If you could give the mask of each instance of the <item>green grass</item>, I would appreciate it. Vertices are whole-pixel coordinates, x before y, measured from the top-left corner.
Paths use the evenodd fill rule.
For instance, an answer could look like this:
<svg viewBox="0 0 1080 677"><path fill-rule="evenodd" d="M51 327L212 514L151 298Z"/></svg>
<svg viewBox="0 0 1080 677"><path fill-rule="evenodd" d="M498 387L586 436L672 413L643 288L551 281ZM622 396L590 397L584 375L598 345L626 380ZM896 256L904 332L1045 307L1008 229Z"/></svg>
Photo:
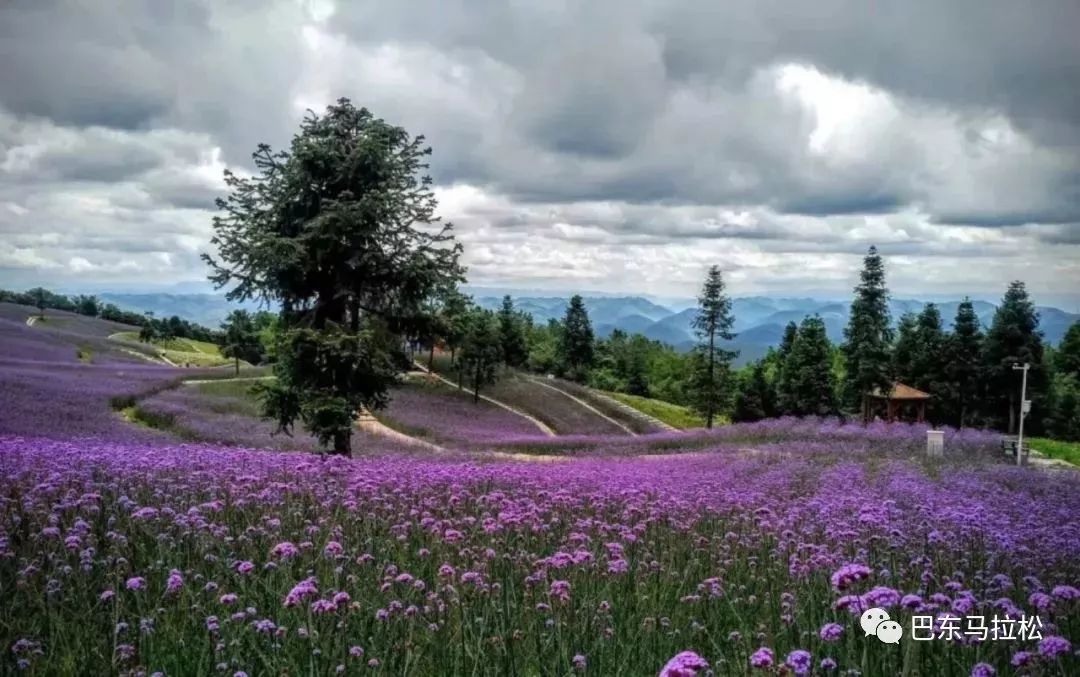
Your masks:
<svg viewBox="0 0 1080 677"><path fill-rule="evenodd" d="M208 408L216 413L225 414L232 413L255 417L260 417L262 412L260 401L253 388L257 381L222 381L214 383L201 383L191 386L201 393L214 398Z"/></svg>
<svg viewBox="0 0 1080 677"><path fill-rule="evenodd" d="M605 394L621 402L674 427L680 429L699 428L704 426L705 422L703 418L689 408L659 400L614 392L605 392Z"/></svg>
<svg viewBox="0 0 1080 677"><path fill-rule="evenodd" d="M1059 459L1066 461L1072 464L1080 466L1080 442L1069 442L1049 439L1047 438L1030 438L1027 440L1032 450L1037 451L1050 458Z"/></svg>
<svg viewBox="0 0 1080 677"><path fill-rule="evenodd" d="M231 363L232 359L223 357L218 346L212 343L184 338L174 338L163 341L157 341L151 344L159 355L180 366L189 365L201 367L213 367ZM138 332L119 332L109 337L118 340L133 343L140 343Z"/></svg>

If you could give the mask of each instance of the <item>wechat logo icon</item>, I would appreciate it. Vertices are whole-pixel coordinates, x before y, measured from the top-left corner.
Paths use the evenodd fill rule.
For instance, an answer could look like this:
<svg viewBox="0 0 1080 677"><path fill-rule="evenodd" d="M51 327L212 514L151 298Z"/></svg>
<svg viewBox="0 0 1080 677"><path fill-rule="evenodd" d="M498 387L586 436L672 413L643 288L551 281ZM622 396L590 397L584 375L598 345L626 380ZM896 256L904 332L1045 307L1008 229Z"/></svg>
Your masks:
<svg viewBox="0 0 1080 677"><path fill-rule="evenodd" d="M898 644L903 632L902 626L897 622L890 619L889 614L882 608L872 608L863 612L860 619L860 624L866 636L875 635L881 642L889 644Z"/></svg>

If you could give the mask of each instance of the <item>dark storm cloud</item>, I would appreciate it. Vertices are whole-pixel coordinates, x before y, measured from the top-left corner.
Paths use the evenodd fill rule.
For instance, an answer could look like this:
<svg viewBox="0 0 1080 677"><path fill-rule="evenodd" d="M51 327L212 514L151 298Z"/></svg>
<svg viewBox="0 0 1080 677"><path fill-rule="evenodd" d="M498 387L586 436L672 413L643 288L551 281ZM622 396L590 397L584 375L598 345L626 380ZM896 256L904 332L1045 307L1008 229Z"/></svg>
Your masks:
<svg viewBox="0 0 1080 677"><path fill-rule="evenodd" d="M618 265L628 280L660 259L653 282L679 280L714 256L738 271L765 271L786 280L791 257L811 259L834 276L870 242L888 246L892 255L935 258L939 275L965 273L953 260L1044 256L1068 277L1080 208L1080 6L1075 0L868 3L863 0L684 2L594 0L589 2L246 0L133 0L104 4L84 0L0 3L0 235L47 234L47 238L0 242L0 266L60 266L102 272L118 253L131 253L140 271L164 265L191 278L205 275L194 256L207 239L222 169L251 170L250 153L260 141L285 148L303 113L344 96L414 133L424 133L434 149L431 172L441 189L468 188L443 200L483 275L609 277Z"/></svg>

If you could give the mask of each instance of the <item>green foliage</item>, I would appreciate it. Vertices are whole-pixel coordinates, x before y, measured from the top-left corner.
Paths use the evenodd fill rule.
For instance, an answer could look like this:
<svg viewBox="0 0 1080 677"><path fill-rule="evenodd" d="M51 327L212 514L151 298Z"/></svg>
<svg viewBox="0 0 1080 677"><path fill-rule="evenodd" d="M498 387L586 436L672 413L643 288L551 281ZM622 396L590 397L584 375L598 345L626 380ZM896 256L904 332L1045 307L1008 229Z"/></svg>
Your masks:
<svg viewBox="0 0 1080 677"><path fill-rule="evenodd" d="M1064 460L1075 465L1080 466L1080 443L1075 441L1071 442L1044 438L1027 438L1031 448L1051 458Z"/></svg>
<svg viewBox="0 0 1080 677"><path fill-rule="evenodd" d="M1030 419L1032 432L1038 431L1041 404L1048 382L1048 375L1043 360L1042 336L1038 329L1039 317L1023 283L1015 280L1010 285L995 315L985 340L985 354L987 393L984 402L985 411L991 423L1012 433L1016 430L1022 372L1013 369L1014 365L1026 363L1031 365L1028 375L1028 399L1033 401Z"/></svg>
<svg viewBox="0 0 1080 677"><path fill-rule="evenodd" d="M836 412L836 384L834 379L832 347L827 337L825 324L817 315L803 319L789 356L784 362L781 370L779 391L781 395L779 406L783 414L797 415L828 415Z"/></svg>
<svg viewBox="0 0 1080 677"><path fill-rule="evenodd" d="M79 314L91 317L96 317L99 315L100 305L96 296L90 295L81 295L74 298L73 301L76 306L76 310Z"/></svg>
<svg viewBox="0 0 1080 677"><path fill-rule="evenodd" d="M452 288L463 276L458 261L461 250L448 223L434 229L436 202L425 160L432 150L406 132L341 99L321 116L311 113L305 118L288 151L274 152L263 143L253 156L257 173L249 178L225 171L229 196L216 202L221 213L215 218L213 243L220 257L202 256L212 268L211 278L218 287L231 286L226 296L233 301L255 298L281 305L284 328L275 367L278 382L265 390L267 414L288 430L298 419L325 444L332 440L336 453L348 453L353 419L359 407L377 408L383 404L395 376L395 365L405 361L399 349L404 339L417 336L430 320L425 304L441 290Z"/></svg>
<svg viewBox="0 0 1080 677"><path fill-rule="evenodd" d="M752 366L749 371L743 370L739 377L738 389L732 414L732 420L736 422L750 422L772 417L777 413L773 387L768 381L766 375L766 367L763 361L759 361Z"/></svg>
<svg viewBox="0 0 1080 677"><path fill-rule="evenodd" d="M885 281L884 264L875 247L870 246L860 276L860 284L856 286L848 325L844 330L845 341L842 348L845 356L846 373L843 390L845 404L852 410L864 411L864 396L878 388L887 393L891 387L891 350L892 334L888 304L889 296Z"/></svg>
<svg viewBox="0 0 1080 677"><path fill-rule="evenodd" d="M691 389L693 406L705 417L706 427L711 428L717 414L727 409L731 399L730 384L730 363L739 352L723 349L719 341L730 341L736 337L731 330L735 321L731 311L731 299L726 293L720 267L713 265L709 270L698 301L698 312L692 324L699 340L692 359Z"/></svg>
<svg viewBox="0 0 1080 677"><path fill-rule="evenodd" d="M1046 430L1056 438L1063 440L1069 440L1080 441L1080 379L1071 374L1058 373L1054 375L1046 402L1047 414L1045 425Z"/></svg>
<svg viewBox="0 0 1080 677"><path fill-rule="evenodd" d="M223 339L221 350L222 356L235 359L235 372L239 375L241 360L257 366L263 359L263 346L250 313L244 310L233 310L222 325Z"/></svg>
<svg viewBox="0 0 1080 677"><path fill-rule="evenodd" d="M562 325L558 343L558 359L561 375L578 382L583 382L587 379L588 371L593 366L594 352L594 337L590 321L582 297L575 294L570 300Z"/></svg>
<svg viewBox="0 0 1080 677"><path fill-rule="evenodd" d="M388 385L396 382L397 364L389 345L394 337L387 332L369 328L355 334L335 324L328 324L319 330L308 328L291 328L283 334L278 361L274 366L275 381L254 386L263 401L265 414L277 422L279 429L289 434L298 419L323 445L332 444L336 453L348 453L353 421L357 411L364 407L376 409L386 405Z"/></svg>
<svg viewBox="0 0 1080 677"><path fill-rule="evenodd" d="M459 372L469 384L474 396L474 402L478 401L481 388L497 381L498 366L504 359L501 344L501 335L499 321L495 314L488 310L475 308L468 315L465 332L457 365Z"/></svg>
<svg viewBox="0 0 1080 677"><path fill-rule="evenodd" d="M978 319L970 300L965 298L958 308L952 333L947 337L945 367L947 387L944 406L947 419L959 427L967 425L977 413L976 409L981 388L981 379L984 339Z"/></svg>
<svg viewBox="0 0 1080 677"><path fill-rule="evenodd" d="M503 359L508 366L519 367L525 364L528 359L529 353L525 332L529 321L526 316L519 312L515 311L511 296L507 295L503 299L502 305L498 315L498 320L501 348Z"/></svg>
<svg viewBox="0 0 1080 677"><path fill-rule="evenodd" d="M1054 356L1054 366L1057 373L1070 376L1080 380L1080 320L1069 327Z"/></svg>

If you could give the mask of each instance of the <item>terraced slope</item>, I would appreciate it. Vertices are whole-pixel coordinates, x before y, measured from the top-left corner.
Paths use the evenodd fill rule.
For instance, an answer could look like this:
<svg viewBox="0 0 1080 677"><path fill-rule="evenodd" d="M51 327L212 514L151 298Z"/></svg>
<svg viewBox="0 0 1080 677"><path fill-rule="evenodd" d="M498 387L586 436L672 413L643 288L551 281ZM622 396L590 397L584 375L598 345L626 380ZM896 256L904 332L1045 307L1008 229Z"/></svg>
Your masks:
<svg viewBox="0 0 1080 677"><path fill-rule="evenodd" d="M593 389L573 382L555 378L532 377L533 382L549 388L553 388L579 400L586 406L592 407L600 414L608 418L633 434L648 434L665 431L672 431L677 429L660 420Z"/></svg>
<svg viewBox="0 0 1080 677"><path fill-rule="evenodd" d="M538 383L529 375L514 371L508 371L494 384L481 391L488 396L535 417L548 426L558 435L631 435L632 431L615 419L605 415L594 407L586 406L556 389ZM437 371L452 381L458 376L450 369L448 355L439 355L434 362Z"/></svg>
<svg viewBox="0 0 1080 677"><path fill-rule="evenodd" d="M375 417L395 430L445 446L474 447L478 445L498 444L515 439L544 436L544 432L529 419L482 399L475 403L471 394L456 389L437 380L420 377L392 390L390 404L384 409L374 412Z"/></svg>

